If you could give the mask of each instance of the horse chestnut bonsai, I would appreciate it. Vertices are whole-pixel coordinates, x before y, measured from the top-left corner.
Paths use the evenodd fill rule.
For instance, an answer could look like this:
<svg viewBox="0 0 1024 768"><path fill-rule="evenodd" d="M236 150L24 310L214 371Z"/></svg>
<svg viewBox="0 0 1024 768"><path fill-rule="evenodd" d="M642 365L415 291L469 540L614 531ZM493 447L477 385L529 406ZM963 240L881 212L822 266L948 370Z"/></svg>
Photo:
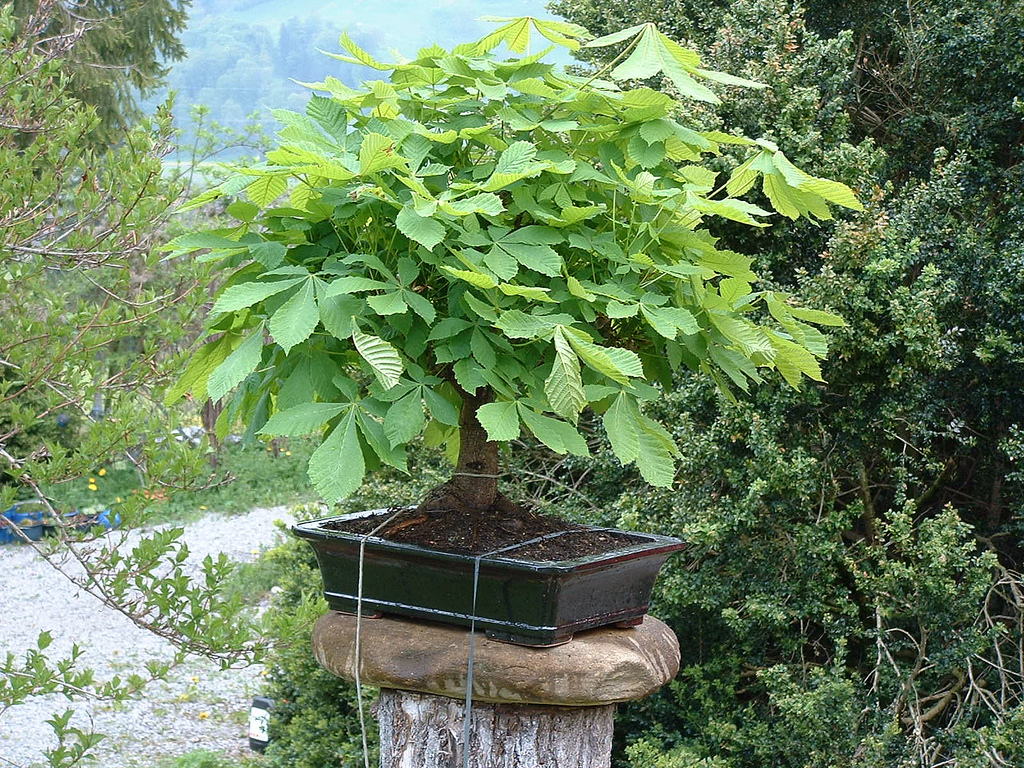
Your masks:
<svg viewBox="0 0 1024 768"><path fill-rule="evenodd" d="M805 376L818 381L827 343L815 326L842 324L836 316L799 306L783 293L755 289L751 258L722 247L707 225L715 216L764 228L772 212L740 198L758 183L773 211L789 218L830 218L829 203L861 209L849 187L801 172L771 142L686 126L687 102L718 103L715 85L763 86L702 67L699 57L646 23L596 40L574 24L528 18L503 19L493 34L453 49L424 48L411 61L381 62L342 35L343 59L381 73L356 90L331 77L315 84L305 114L278 111L280 145L260 164L238 169L234 177L190 202L193 207L223 196L245 195L226 208L239 222L231 228L182 236L168 244L172 256L205 249L224 279L209 318L207 339L169 396L224 401L219 431L241 418L258 435L323 435L309 463L310 480L327 501L338 501L357 489L367 469L384 464L406 469L405 447L422 434L458 455L454 475L420 505L468 514L510 505L498 489L499 445L528 432L556 453L589 454L576 423L586 407L601 415L614 454L656 487L671 484L677 450L667 430L642 410L681 366L704 372L727 393L775 370L795 388ZM568 74L544 59L554 46L622 46L622 54L592 77ZM724 179L708 162L724 144L749 146L750 157ZM674 85L679 98L634 84L660 73ZM526 56L533 33L553 46Z"/></svg>

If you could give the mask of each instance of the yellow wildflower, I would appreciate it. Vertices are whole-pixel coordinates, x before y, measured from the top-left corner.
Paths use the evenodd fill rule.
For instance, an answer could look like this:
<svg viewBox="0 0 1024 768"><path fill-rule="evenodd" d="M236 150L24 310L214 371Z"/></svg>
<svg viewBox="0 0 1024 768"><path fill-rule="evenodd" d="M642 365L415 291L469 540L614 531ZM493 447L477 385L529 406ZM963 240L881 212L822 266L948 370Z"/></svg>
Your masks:
<svg viewBox="0 0 1024 768"><path fill-rule="evenodd" d="M90 483L87 488L92 491L96 491L98 490L98 486L94 483Z"/></svg>
<svg viewBox="0 0 1024 768"><path fill-rule="evenodd" d="M99 476L101 476L101 477L106 475L107 471L105 468L101 468L98 472Z"/></svg>

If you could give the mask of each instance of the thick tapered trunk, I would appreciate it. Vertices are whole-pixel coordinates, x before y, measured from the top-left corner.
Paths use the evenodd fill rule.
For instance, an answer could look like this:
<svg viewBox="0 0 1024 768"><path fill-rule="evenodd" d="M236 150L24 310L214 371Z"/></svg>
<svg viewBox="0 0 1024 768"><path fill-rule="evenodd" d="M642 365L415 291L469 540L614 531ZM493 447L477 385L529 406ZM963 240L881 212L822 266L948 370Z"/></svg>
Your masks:
<svg viewBox="0 0 1024 768"><path fill-rule="evenodd" d="M495 508L515 507L498 491L498 479L500 464L498 443L489 440L476 415L478 408L493 401L493 394L489 388L481 388L474 394L461 391L463 399L460 416L460 444L458 460L451 479L429 493L419 507L420 512L435 510L450 510L470 513Z"/></svg>
<svg viewBox="0 0 1024 768"><path fill-rule="evenodd" d="M463 392L463 402L460 417L460 443L459 456L451 484L466 506L471 509L488 509L493 506L498 497L499 452L497 443L488 440L486 432L475 415L480 407L492 401L493 395L489 389L480 389L474 396Z"/></svg>

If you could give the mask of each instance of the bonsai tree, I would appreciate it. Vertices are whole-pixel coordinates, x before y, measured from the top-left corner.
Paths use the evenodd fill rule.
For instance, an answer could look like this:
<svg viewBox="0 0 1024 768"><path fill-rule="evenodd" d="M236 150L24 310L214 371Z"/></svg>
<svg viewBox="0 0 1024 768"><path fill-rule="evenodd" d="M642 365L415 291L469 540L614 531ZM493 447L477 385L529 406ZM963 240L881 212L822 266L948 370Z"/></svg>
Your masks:
<svg viewBox="0 0 1024 768"><path fill-rule="evenodd" d="M457 455L455 474L420 506L466 513L509 505L498 490L499 446L527 432L557 453L588 454L577 420L586 407L601 414L613 452L655 486L672 483L677 449L667 431L642 409L682 365L710 376L725 390L746 387L774 369L795 388L804 376L818 381L827 343L815 325L841 325L838 317L796 305L785 293L756 290L751 258L722 247L708 226L717 217L764 228L773 213L740 198L757 184L776 213L789 217L830 218L829 203L861 209L849 187L802 173L771 142L693 129L680 120L691 100L717 104L716 84L760 88L757 83L701 68L699 57L646 23L593 41L578 25L528 18L504 19L490 36L452 49L424 48L411 61L381 62L342 35L343 61L360 63L381 75L355 90L332 78L316 83L304 115L278 110L280 144L261 165L242 168L234 178L194 199L191 206L242 193L227 209L239 222L234 228L179 237L168 246L172 256L205 249L225 279L208 320L208 336L172 393L226 401L219 430L241 418L258 435L324 435L308 466L313 484L332 503L355 491L368 469L384 464L406 469L405 446L422 434ZM553 47L575 48L622 45L621 55L592 77L568 74L543 60ZM750 157L724 179L709 163L724 144L749 146ZM660 74L674 84L680 99L632 83ZM553 46L526 56L536 33Z"/></svg>

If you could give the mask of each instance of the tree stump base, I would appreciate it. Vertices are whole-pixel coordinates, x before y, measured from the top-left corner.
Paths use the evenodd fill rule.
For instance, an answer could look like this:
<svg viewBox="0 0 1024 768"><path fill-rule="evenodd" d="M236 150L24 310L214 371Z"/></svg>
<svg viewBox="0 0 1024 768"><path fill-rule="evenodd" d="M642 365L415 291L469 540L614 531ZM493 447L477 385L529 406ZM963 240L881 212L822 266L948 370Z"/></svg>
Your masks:
<svg viewBox="0 0 1024 768"><path fill-rule="evenodd" d="M644 698L676 675L679 665L679 644L669 628L649 615L637 626L626 628L606 627L578 634L572 642L552 648L515 646L491 640L479 633L475 636L469 751L471 768L609 768L615 703ZM470 633L464 628L391 617L364 619L361 623L360 681L382 689L377 711L381 735L380 768L463 768L465 703ZM332 612L319 619L313 633L313 652L323 668L351 681L355 678L355 616Z"/></svg>
<svg viewBox="0 0 1024 768"><path fill-rule="evenodd" d="M585 707L473 703L470 730L470 768L609 768L615 704ZM419 768L463 768L464 701L446 697L383 688L377 706L377 717L381 734L380 768L412 766Z"/></svg>

